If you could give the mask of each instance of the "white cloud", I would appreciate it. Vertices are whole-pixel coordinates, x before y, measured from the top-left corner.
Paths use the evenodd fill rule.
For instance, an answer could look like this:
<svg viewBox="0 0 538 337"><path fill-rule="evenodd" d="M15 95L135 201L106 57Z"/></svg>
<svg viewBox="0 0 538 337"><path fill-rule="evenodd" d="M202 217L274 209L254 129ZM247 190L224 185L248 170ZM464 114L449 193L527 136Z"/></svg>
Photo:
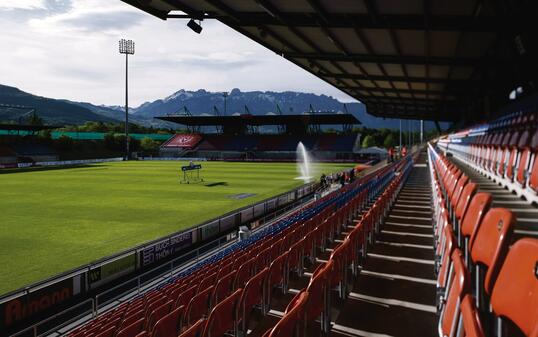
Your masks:
<svg viewBox="0 0 538 337"><path fill-rule="evenodd" d="M118 39L123 38L133 39L136 43L136 54L130 58L130 96L132 106L165 97L182 88L191 90L201 88L213 91L225 91L237 87L243 90L268 90L279 91L292 90L331 95L349 102L352 98L226 26L215 21L204 22L202 34L198 35L187 28L184 20L160 20L120 1L98 0L89 0L59 1L55 1L54 6L47 0L47 15L35 15L24 18L0 13L0 31L8 33L0 35L0 43L3 47L0 56L1 83L16 86L26 91L44 96L113 105L122 104L124 81L124 57L118 53ZM27 6L34 5L44 4L40 1L28 1ZM40 7L27 7L38 12ZM14 4L23 1L8 0ZM6 0L0 0L3 5Z"/></svg>
<svg viewBox="0 0 538 337"><path fill-rule="evenodd" d="M0 10L18 10L22 9L26 10L45 9L45 4L43 0L2 0L0 3Z"/></svg>

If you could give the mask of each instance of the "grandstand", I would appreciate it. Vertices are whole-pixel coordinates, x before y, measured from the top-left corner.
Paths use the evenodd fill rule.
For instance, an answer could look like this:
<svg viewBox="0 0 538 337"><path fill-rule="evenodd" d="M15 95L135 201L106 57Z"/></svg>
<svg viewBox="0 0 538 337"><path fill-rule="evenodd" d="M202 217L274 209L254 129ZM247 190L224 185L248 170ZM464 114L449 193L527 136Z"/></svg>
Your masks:
<svg viewBox="0 0 538 337"><path fill-rule="evenodd" d="M251 115L229 116L198 116L170 115L156 118L188 126L192 130L201 130L208 127L215 127L223 132L215 133L203 133L180 134L173 136L167 141L161 145L160 152L162 156L178 157L182 156L224 160L228 159L255 160L295 160L297 145L301 141L317 160L352 159L356 158L355 154L360 147L360 135L352 132L352 126L361 123L351 114L304 114L300 115L265 115L259 116ZM323 133L321 129L322 125L342 125L342 133ZM280 127L281 132L273 134L265 134L257 132L258 128L263 126L272 127Z"/></svg>
<svg viewBox="0 0 538 337"><path fill-rule="evenodd" d="M51 130L57 128L57 126L45 126L14 124L0 124L0 168L16 167L19 163L23 165L27 163L45 161L51 161L58 160L58 154L52 149L46 145L37 143L31 136L42 130Z"/></svg>
<svg viewBox="0 0 538 337"><path fill-rule="evenodd" d="M136 251L133 258L121 254L81 274L67 273L0 301L1 324L17 322L4 331L17 336L64 335L72 337L215 337L219 336L284 337L327 336L395 337L399 336L538 337L538 140L537 49L534 3L523 1L391 1L162 0L152 1L122 0L161 19L218 20L368 105L368 111L378 116L455 122L451 133L409 149L408 154L391 163L381 162L341 185L314 191L314 184L219 218L204 227L158 240ZM194 133L174 136L162 148L172 156L202 155L217 159L286 158L300 140L321 157L333 161L354 151L350 135L312 134L298 116L281 135L260 135L252 131L267 121L265 116L162 116L196 129L217 125L223 134ZM301 200L262 222L252 217L297 199ZM143 274L125 274L113 284L106 279L117 269L121 272L137 267ZM185 255L178 255L185 241L194 242ZM93 289L88 278L96 278L101 287ZM251 229L240 228L244 214Z"/></svg>

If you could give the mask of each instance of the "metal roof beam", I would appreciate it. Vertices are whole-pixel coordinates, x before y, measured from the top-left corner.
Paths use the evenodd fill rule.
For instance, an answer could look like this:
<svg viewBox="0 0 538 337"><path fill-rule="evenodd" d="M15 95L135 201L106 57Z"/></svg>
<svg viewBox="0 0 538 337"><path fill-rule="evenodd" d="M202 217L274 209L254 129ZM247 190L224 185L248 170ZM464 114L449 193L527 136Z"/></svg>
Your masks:
<svg viewBox="0 0 538 337"><path fill-rule="evenodd" d="M355 90L355 89L360 90L367 91L371 93L377 92L380 93L384 93L407 94L412 94L435 95L442 95L446 92L450 95L451 93L456 94L461 94L466 92L463 90L455 90L453 89L445 91L443 90L433 90L425 89L427 90L411 89L387 88L365 88L361 87L361 88L354 86L347 86L347 85L342 88L347 88Z"/></svg>
<svg viewBox="0 0 538 337"><path fill-rule="evenodd" d="M167 18L167 12L161 11L148 5L144 5L143 2L136 0L122 0L122 1L135 7L152 15L161 19L166 20Z"/></svg>
<svg viewBox="0 0 538 337"><path fill-rule="evenodd" d="M287 53L287 57L319 60L326 61L349 62L384 63L393 64L402 64L423 65L427 64L438 65L476 66L479 63L486 60L463 58L437 57L430 57L406 55L382 55L360 54L351 54L345 55L337 53Z"/></svg>
<svg viewBox="0 0 538 337"><path fill-rule="evenodd" d="M185 13L186 13L187 17L189 18L198 19L200 20L206 18L204 13L203 11L199 11L177 0L162 0L162 1L171 6ZM167 15L167 18L177 18L180 16L176 15Z"/></svg>
<svg viewBox="0 0 538 337"><path fill-rule="evenodd" d="M404 82L408 81L412 83L429 83L444 84L458 86L464 86L466 87L479 85L484 83L484 81L479 79L455 79L439 78L413 77L399 76L367 75L357 74L344 74L324 73L318 75L327 78L334 78L343 80L348 79L361 80L384 81Z"/></svg>
<svg viewBox="0 0 538 337"><path fill-rule="evenodd" d="M425 28L425 19L423 15L414 15L384 14L380 15L380 19L375 19L369 14L340 14L328 13L321 15L317 13L291 13L278 11L279 18L270 9L264 8L267 12L236 12L234 19L239 19L242 26L279 25L291 25L299 27L319 27L319 23L322 22L328 27L333 28L349 28L356 25L361 28L378 29L424 30L427 29L439 31L493 32L494 33L510 28L505 26L494 17L483 16L476 18L465 16L443 16L429 15L429 26ZM224 22L229 21L226 13L208 12L208 15L213 18L217 18ZM126 2L139 3L135 0L123 0ZM264 7L268 2L259 6ZM219 11L222 8L215 6ZM262 2L257 0L258 3Z"/></svg>

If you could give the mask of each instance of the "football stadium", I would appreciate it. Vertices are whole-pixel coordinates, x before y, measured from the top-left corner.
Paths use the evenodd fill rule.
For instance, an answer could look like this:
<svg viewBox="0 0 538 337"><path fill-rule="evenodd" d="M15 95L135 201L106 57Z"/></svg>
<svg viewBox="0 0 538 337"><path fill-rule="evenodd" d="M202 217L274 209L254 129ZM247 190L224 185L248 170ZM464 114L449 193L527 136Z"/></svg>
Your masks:
<svg viewBox="0 0 538 337"><path fill-rule="evenodd" d="M354 99L337 111L332 104L317 110L298 93L285 94L300 102L283 109L272 95L268 100L276 112L251 107L269 96L256 91L249 107L241 90L221 93L179 91L165 99L145 103L129 113L129 72L144 72L140 66L128 67L136 49L133 40L119 40L119 52L125 59L125 108L37 97L8 86L0 88L0 337L68 336L73 337L413 337L538 337L538 40L536 36L536 5L530 1L474 0L357 0L120 0L115 1L168 33L173 21L190 34L215 34L214 22L296 68ZM46 8L15 2L0 9L19 13ZM140 17L125 15L114 26L114 35L128 21ZM207 59L199 58L206 71L220 71ZM143 55L145 66L156 66L148 60L162 51ZM111 23L103 17L91 29ZM359 102L365 113L348 108ZM142 108L152 109L150 116L141 114ZM394 129L381 127L394 120ZM90 13L104 15L105 7ZM213 101L223 99L224 110ZM151 26L138 24L139 32ZM143 86L165 85L157 81Z"/></svg>

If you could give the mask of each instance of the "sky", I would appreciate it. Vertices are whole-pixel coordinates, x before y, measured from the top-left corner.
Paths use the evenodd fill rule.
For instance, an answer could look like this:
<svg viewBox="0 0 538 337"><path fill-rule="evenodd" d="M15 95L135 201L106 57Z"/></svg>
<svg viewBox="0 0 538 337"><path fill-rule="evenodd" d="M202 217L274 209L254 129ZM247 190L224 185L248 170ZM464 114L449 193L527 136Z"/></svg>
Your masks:
<svg viewBox="0 0 538 337"><path fill-rule="evenodd" d="M123 38L135 40L135 55L129 58L129 105L134 106L165 97L180 89L195 90L202 88L211 91L231 91L234 87L246 91L257 90L310 92L329 95L346 102L355 101L351 97L217 21L207 20L203 22L203 33L198 35L185 26L188 21L174 19L163 21L118 0L0 0L0 84L13 86L36 95L109 105L120 105L124 103L124 81L125 57L118 52L118 39Z"/></svg>

